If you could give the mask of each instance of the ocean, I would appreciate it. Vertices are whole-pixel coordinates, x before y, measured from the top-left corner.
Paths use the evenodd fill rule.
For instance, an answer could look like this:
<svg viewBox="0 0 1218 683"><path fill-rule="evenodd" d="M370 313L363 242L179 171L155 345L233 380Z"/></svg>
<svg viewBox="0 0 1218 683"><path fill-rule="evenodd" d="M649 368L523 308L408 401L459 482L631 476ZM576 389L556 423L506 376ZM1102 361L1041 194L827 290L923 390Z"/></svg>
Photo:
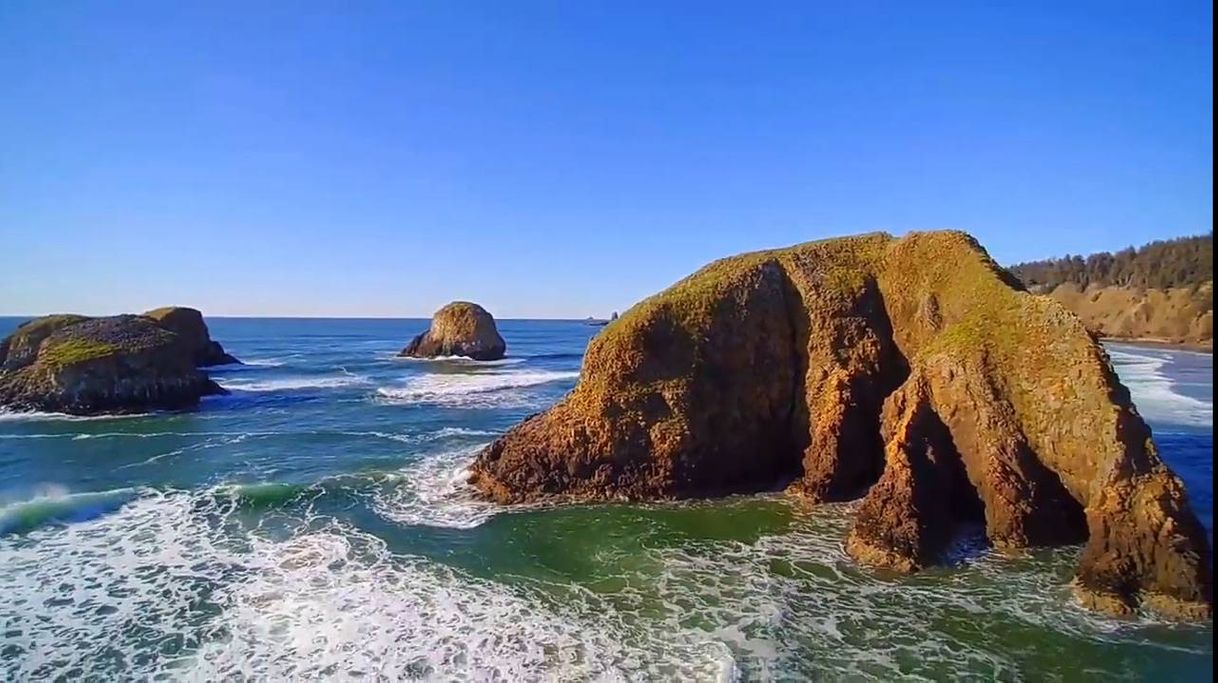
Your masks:
<svg viewBox="0 0 1218 683"><path fill-rule="evenodd" d="M988 552L978 534L959 539L944 566L909 577L879 576L859 568L842 553L851 504L807 507L777 494L675 504L498 508L472 497L462 471L479 448L527 415L548 407L574 386L586 344L599 329L570 321L499 321L510 356L495 363L403 360L393 356L427 320L210 319L211 334L248 365L217 368L212 374L232 394L207 398L196 412L101 418L0 414L0 679L401 679L542 680L631 679L740 680L922 677L1211 680L1213 627L1106 618L1077 607L1067 587L1079 548L1047 549L1011 556ZM1113 344L1110 356L1213 538L1212 355ZM21 320L0 318L0 337Z"/></svg>

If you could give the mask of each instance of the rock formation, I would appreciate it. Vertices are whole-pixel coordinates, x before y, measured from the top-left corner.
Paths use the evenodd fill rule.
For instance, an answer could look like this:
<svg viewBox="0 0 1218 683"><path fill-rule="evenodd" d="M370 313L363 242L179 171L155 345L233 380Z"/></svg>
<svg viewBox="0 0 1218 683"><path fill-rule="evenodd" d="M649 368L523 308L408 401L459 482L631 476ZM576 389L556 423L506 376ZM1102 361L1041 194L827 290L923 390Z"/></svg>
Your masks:
<svg viewBox="0 0 1218 683"><path fill-rule="evenodd" d="M222 346L211 338L201 312L194 308L172 306L155 309L142 314L156 321L162 326L182 336L184 340L191 348L197 367L203 367L240 363L237 359L225 352Z"/></svg>
<svg viewBox="0 0 1218 683"><path fill-rule="evenodd" d="M1172 616L1203 619L1212 612L1210 553L1204 531L1187 504L1182 484L1159 459L1149 432L1099 346L1075 317L1049 298L1028 294L964 232L935 232L896 237L878 234L816 242L717 261L635 307L590 342L577 388L549 411L529 418L482 451L472 467L472 484L503 504L550 498L574 500L673 499L786 488L817 502L863 497L845 547L858 561L900 571L914 571L937 560L958 521L981 520L994 547L1012 548L1086 541L1077 573L1076 588L1084 604L1122 614L1143 605Z"/></svg>
<svg viewBox="0 0 1218 683"><path fill-rule="evenodd" d="M0 407L18 410L36 410L81 414L185 408L196 404L201 396L224 392L197 367L218 358L211 350L223 351L209 337L200 315L197 326L178 327L184 317L189 323L192 316L169 312L165 324L151 316L125 315L97 318L74 315L52 315L25 322L0 343ZM195 313L193 309L171 309Z"/></svg>
<svg viewBox="0 0 1218 683"><path fill-rule="evenodd" d="M482 361L497 360L504 357L506 345L498 331L493 317L478 304L458 301L447 304L436 312L427 331L418 335L400 352L399 356L426 358L445 356L462 356Z"/></svg>

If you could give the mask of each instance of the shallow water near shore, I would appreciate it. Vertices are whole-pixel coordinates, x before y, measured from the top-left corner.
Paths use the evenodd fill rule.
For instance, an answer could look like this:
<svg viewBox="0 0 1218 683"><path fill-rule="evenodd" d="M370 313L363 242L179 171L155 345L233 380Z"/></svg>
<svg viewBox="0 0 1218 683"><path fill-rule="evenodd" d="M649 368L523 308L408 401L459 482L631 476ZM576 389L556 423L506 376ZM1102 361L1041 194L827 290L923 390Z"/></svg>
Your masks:
<svg viewBox="0 0 1218 683"><path fill-rule="evenodd" d="M884 577L858 568L841 551L850 505L807 508L778 495L665 505L612 505L502 510L471 497L462 475L477 449L527 415L551 405L574 385L587 341L600 329L566 321L500 321L510 357L494 363L401 360L393 354L427 325L424 320L212 319L212 335L248 365L217 368L212 375L233 393L207 399L197 412L106 418L0 414L0 678L292 678L317 676L496 680L866 678L914 677L1211 679L1212 627L1110 619L1077 608L1068 587L1077 547L1006 556L987 551L977 535L961 537L946 566L911 577ZM1212 356L1113 344L1109 353L1212 537ZM0 336L21 321L0 318Z"/></svg>

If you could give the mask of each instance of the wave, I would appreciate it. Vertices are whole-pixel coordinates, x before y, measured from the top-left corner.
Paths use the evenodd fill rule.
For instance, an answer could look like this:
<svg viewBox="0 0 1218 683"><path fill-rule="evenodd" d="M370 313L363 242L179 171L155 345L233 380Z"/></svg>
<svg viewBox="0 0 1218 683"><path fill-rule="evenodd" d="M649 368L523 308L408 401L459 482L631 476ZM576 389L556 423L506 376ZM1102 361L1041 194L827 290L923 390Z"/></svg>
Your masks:
<svg viewBox="0 0 1218 683"><path fill-rule="evenodd" d="M0 676L9 679L56 678L80 669L144 679L335 678L523 680L750 679L1013 677L1043 665L1043 649L1028 651L1026 640L1056 637L1057 647L1077 648L1083 661L1061 664L1064 669L1122 676L1133 659L1183 653L1202 664L1212 655L1208 632L1177 632L1170 645L1146 640L1145 628L1157 622L1112 620L1069 605L1066 581L1077 548L1010 557L990 552L953 570L889 579L856 568L840 547L850 517L829 506L796 518L790 530L745 541L672 534L700 514L733 514L719 502L664 512L629 508L620 528L568 509L566 523L525 527L524 547L502 544L502 552L527 564L543 534L577 527L599 537L595 553L567 566L588 567L591 577L477 576L422 556L393 552L382 538L332 518L305 516L292 528L269 532L241 525L244 517L220 497L182 492L148 492L114 513L61 529L33 531L36 538L0 537L0 609L10 634ZM574 537L571 553L587 552L590 547Z"/></svg>
<svg viewBox="0 0 1218 683"><path fill-rule="evenodd" d="M491 361L482 361L462 356L439 356L427 358L401 356L394 354L391 359L402 362L427 364L432 363L460 365L467 365L473 367L496 367L520 364L528 361L532 357L508 357Z"/></svg>
<svg viewBox="0 0 1218 683"><path fill-rule="evenodd" d="M1180 394L1175 390L1173 380L1163 371L1171 365L1171 356L1166 352L1138 352L1124 348L1120 349L1109 347L1107 351L1120 380L1129 388L1133 400L1140 414L1149 421L1191 426L1213 426L1212 403Z"/></svg>
<svg viewBox="0 0 1218 683"><path fill-rule="evenodd" d="M286 366L287 360L280 358L268 358L260 359L257 358L253 359L246 359L241 361L242 365L253 368L271 368Z"/></svg>
<svg viewBox="0 0 1218 683"><path fill-rule="evenodd" d="M217 380L223 387L231 391L260 393L267 392L290 391L309 389L320 389L339 388L369 384L370 380L366 376L345 374L319 377L289 377L274 379L250 379L238 378Z"/></svg>
<svg viewBox="0 0 1218 683"><path fill-rule="evenodd" d="M528 360L532 361L543 360L579 360L583 358L584 354L582 353L551 353L547 354L540 354L529 356Z"/></svg>
<svg viewBox="0 0 1218 683"><path fill-rule="evenodd" d="M480 447L458 450L427 456L395 473L392 485L377 491L372 497L373 509L383 517L400 524L468 529L476 527L503 511L502 507L479 498L468 482L470 474L469 466Z"/></svg>
<svg viewBox="0 0 1218 683"><path fill-rule="evenodd" d="M8 503L0 507L0 535L25 532L52 523L68 523L88 520L118 509L134 497L137 492L135 488L127 488L98 492L71 493L64 487L50 485L37 492L30 499Z"/></svg>
<svg viewBox="0 0 1218 683"><path fill-rule="evenodd" d="M404 386L378 388L377 393L381 398L404 403L428 403L455 406L486 406L500 403L487 395L515 390L526 389L556 382L578 379L579 373L574 371L530 371L526 372L502 372L459 374L429 374L408 379Z"/></svg>
<svg viewBox="0 0 1218 683"><path fill-rule="evenodd" d="M0 409L0 421L87 421L132 419L151 416L156 413L134 413L87 415L75 415L64 413L36 411L13 411L5 409Z"/></svg>

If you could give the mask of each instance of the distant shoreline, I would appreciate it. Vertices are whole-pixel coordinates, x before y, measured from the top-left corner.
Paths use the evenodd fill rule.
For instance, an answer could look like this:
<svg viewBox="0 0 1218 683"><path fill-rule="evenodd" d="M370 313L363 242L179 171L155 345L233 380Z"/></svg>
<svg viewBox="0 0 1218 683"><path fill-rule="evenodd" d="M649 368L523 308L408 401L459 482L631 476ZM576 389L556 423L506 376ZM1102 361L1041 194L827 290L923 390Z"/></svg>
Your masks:
<svg viewBox="0 0 1218 683"><path fill-rule="evenodd" d="M1123 344L1148 348L1170 350L1187 351L1212 355L1213 351L1212 343L1208 344L1202 344L1183 342L1174 342L1168 339L1145 337L1130 338L1116 337L1100 337L1101 342Z"/></svg>

